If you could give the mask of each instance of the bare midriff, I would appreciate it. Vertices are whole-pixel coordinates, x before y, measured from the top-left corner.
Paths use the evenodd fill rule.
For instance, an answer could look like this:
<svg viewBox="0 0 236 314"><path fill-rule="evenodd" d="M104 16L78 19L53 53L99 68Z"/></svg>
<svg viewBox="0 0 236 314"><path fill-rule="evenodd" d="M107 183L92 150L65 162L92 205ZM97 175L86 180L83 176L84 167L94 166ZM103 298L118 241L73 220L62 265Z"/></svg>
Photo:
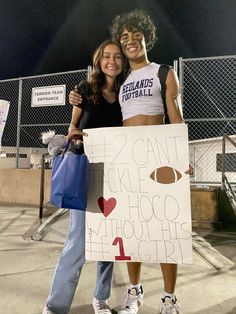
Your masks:
<svg viewBox="0 0 236 314"><path fill-rule="evenodd" d="M137 115L133 117L127 119L123 121L123 126L135 126L152 125L159 125L163 124L163 120L164 116L159 114L160 115Z"/></svg>

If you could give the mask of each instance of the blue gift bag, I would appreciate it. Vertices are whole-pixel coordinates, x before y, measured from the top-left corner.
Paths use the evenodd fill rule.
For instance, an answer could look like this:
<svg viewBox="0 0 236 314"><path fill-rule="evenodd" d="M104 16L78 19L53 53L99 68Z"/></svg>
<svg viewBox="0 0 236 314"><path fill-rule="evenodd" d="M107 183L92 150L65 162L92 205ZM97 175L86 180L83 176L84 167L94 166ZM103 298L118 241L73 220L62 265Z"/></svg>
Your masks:
<svg viewBox="0 0 236 314"><path fill-rule="evenodd" d="M50 204L57 206L59 208L67 208L72 209L85 210L87 206L88 177L88 160L86 154L78 154L67 150L66 147L64 154L54 157L52 167L51 181L51 185Z"/></svg>

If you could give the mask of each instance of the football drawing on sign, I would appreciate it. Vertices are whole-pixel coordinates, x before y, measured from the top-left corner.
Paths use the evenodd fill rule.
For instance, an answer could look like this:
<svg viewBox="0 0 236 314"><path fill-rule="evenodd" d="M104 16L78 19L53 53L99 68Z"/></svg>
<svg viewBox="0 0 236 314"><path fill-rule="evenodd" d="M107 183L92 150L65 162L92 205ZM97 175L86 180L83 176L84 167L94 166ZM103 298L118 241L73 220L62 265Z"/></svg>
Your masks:
<svg viewBox="0 0 236 314"><path fill-rule="evenodd" d="M187 125L174 124L170 125L105 128L100 128L98 133L96 129L83 130L89 135L84 140L84 148L89 160L89 182L88 204L86 212L86 260L123 261L136 261L152 263L192 263L192 238L190 190L189 176L185 172L188 168L189 163L188 156L188 140Z"/></svg>
<svg viewBox="0 0 236 314"><path fill-rule="evenodd" d="M179 180L180 180L182 176L180 172L177 170L171 167L167 166L163 166L163 167L156 168L151 174L150 176L153 181L163 184L170 184L175 183Z"/></svg>

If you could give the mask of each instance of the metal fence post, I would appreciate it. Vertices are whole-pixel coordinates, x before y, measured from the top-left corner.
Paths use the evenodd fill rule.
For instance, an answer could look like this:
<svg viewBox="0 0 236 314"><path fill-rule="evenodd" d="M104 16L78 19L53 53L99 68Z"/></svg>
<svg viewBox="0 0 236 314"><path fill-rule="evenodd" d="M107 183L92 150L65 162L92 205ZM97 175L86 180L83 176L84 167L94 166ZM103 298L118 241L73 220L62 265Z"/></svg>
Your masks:
<svg viewBox="0 0 236 314"><path fill-rule="evenodd" d="M16 151L16 168L19 168L19 156L20 138L20 131L21 119L21 115L22 97L22 90L23 82L22 78L19 78L19 82L18 99L18 105L17 122L17 134Z"/></svg>
<svg viewBox="0 0 236 314"><path fill-rule="evenodd" d="M40 196L39 213L39 217L41 221L43 217L44 200L44 189L45 167L45 156L49 154L47 153L48 154L43 154L41 158L41 164L40 181Z"/></svg>
<svg viewBox="0 0 236 314"><path fill-rule="evenodd" d="M223 134L222 143L222 164L221 169L222 167L221 171L222 169L222 175L221 190L224 190L225 182L225 138L226 140L225 134Z"/></svg>
<svg viewBox="0 0 236 314"><path fill-rule="evenodd" d="M183 82L183 66L182 59L180 56L179 61L179 77L180 91L181 99L182 107L184 106L183 101L183 89L184 91Z"/></svg>
<svg viewBox="0 0 236 314"><path fill-rule="evenodd" d="M178 72L178 60L174 60L173 65L174 69L176 72L177 74Z"/></svg>
<svg viewBox="0 0 236 314"><path fill-rule="evenodd" d="M88 80L92 72L93 68L92 66L88 66L87 69L87 78Z"/></svg>

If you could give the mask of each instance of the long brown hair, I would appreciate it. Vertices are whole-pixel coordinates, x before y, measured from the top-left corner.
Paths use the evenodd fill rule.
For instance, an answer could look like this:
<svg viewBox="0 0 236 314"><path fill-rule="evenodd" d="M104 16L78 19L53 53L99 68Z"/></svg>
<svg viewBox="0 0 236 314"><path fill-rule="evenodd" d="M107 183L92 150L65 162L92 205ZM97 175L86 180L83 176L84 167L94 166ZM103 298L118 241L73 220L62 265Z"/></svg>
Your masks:
<svg viewBox="0 0 236 314"><path fill-rule="evenodd" d="M89 98L96 104L100 101L99 100L102 96L102 88L105 84L105 75L102 71L101 66L101 61L103 57L104 51L105 48L109 45L116 45L120 50L122 58L122 69L121 73L117 76L114 85L114 91L118 95L120 87L123 82L125 77L126 67L126 60L122 52L120 45L116 42L112 40L107 40L102 43L99 46L95 51L93 57L93 71L89 78L89 82L91 93Z"/></svg>

